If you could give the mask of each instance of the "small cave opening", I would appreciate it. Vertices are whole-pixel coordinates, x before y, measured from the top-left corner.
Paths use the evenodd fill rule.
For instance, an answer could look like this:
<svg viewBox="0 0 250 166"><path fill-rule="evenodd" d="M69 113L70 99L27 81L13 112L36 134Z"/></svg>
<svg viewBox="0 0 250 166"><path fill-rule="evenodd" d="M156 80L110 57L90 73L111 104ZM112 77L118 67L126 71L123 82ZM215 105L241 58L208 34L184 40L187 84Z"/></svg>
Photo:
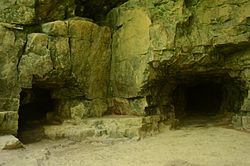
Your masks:
<svg viewBox="0 0 250 166"><path fill-rule="evenodd" d="M52 99L51 94L51 89L45 88L41 88L33 85L32 89L23 89L21 93L20 94L20 103L19 110L18 115L19 113L18 128L18 133L17 137L19 138L21 142L26 143L30 143L40 141L44 136L44 132L43 125L46 123L47 117L49 113L53 113L55 101Z"/></svg>
<svg viewBox="0 0 250 166"><path fill-rule="evenodd" d="M85 17L94 20L94 21L99 23L105 20L107 14L114 8L119 6L128 1L129 0L112 0L114 1L105 0L99 1L101 0L90 0L92 1L86 0L75 0L76 7L75 11L75 15L81 17Z"/></svg>

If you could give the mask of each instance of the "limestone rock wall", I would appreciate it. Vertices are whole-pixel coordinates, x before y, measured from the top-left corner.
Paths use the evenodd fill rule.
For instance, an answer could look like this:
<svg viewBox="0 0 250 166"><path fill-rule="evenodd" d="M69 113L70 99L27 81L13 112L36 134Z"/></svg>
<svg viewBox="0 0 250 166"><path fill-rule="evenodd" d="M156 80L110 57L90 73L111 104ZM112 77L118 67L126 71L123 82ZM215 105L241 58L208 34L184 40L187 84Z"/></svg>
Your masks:
<svg viewBox="0 0 250 166"><path fill-rule="evenodd" d="M1 52L0 61L0 67L1 71L0 76L1 81L0 86L0 133L3 134L9 133L14 135L17 131L18 125L18 111L21 104L19 100L21 91L27 89L31 89L34 85L43 88L50 89L54 100L57 100L56 111L61 118L74 118L76 113L72 110L72 114L66 117L62 116L69 110L63 112L63 107L71 107L74 100L84 104L86 108L91 109L96 108L96 111L91 112L88 110L88 116L101 116L107 109L107 90L109 78L110 64L110 55L111 33L108 27L98 25L85 19L76 17L66 20L66 13L60 13L60 9L55 12L55 6L51 3L57 3L54 5L63 5L60 3L65 3L70 4L69 1L57 2L48 1L46 4L40 0L35 6L35 1L9 1L0 2L2 7L0 19L0 31L1 37L0 48ZM58 21L47 22L51 20L56 20ZM20 10L27 12L23 14ZM49 12L51 17L47 17ZM88 105L94 105L89 108ZM75 5L71 5L72 9Z"/></svg>
<svg viewBox="0 0 250 166"><path fill-rule="evenodd" d="M0 2L0 133L16 133L18 125L18 111L20 104L20 94L22 90L30 89L34 86L50 89L52 98L57 101L55 111L57 115L64 119L70 118L76 121L95 116L100 117L107 114L130 115L143 116L153 114L160 114L173 111L171 96L175 87L184 82L188 84L192 82L193 75L198 79L204 76L207 79L221 78L220 83L225 82L225 89L231 93L237 91L236 95L225 100L222 105L223 109L228 110L232 108L245 116L238 118L240 124L245 123L250 110L250 79L249 72L250 4L248 0L229 1L225 0L210 1L184 0L130 0L121 5L124 1L116 1L108 6L107 1L97 7L102 11L102 15L98 15L97 11L91 12L85 8L92 4L84 1L65 0L61 1L25 0L5 0ZM88 19L74 16L77 12L79 16L90 16L107 26L100 26ZM232 101L237 101L232 107L227 105ZM107 22L102 16L107 13ZM110 8L120 5L109 12ZM173 117L169 113L167 117ZM166 118L165 114L162 119Z"/></svg>
<svg viewBox="0 0 250 166"><path fill-rule="evenodd" d="M231 54L248 46L249 42L249 2L244 0L237 2L216 1L212 2L202 1L197 2L195 1L156 1L150 0L142 2L140 1L130 1L122 6L113 10L109 15L109 17L113 30L112 59L113 68L123 72L111 71L111 75L112 91L114 96L131 97L137 96L144 81L148 80L146 67L150 66L145 63L154 62L154 66L164 61L170 66L178 65L179 68L199 62L199 65L210 64L212 60L203 60L206 58L215 58L209 54L216 50L223 59L227 54ZM121 64L118 68L114 65ZM125 63L129 63L125 68Z"/></svg>
<svg viewBox="0 0 250 166"><path fill-rule="evenodd" d="M248 72L248 67L250 27L249 28L250 5L249 1L244 0L238 1L198 1L194 0L190 1L180 0L176 1L160 0L149 0L143 1L135 0L131 0L119 7L112 10L108 16L113 33L111 71L111 77L110 92L112 96L132 103L134 98L147 99L144 111L148 114L161 114L161 112L170 112L165 118L172 117L173 105L173 100L172 95L175 88L179 85L184 83L189 84L195 79L214 80L223 78L222 84L225 84L225 88L228 93L234 92L240 89L239 95L230 95L226 97L222 107L230 112L232 109L247 115L249 110L248 105L249 101L248 96L249 83L247 74ZM236 101L232 107L232 101Z"/></svg>
<svg viewBox="0 0 250 166"><path fill-rule="evenodd" d="M15 133L17 129L18 122L18 118L19 100L20 87L18 83L18 72L17 68L22 52L25 42L25 34L21 32L15 30L11 30L4 26L0 26L0 32L1 36L0 41L1 39L0 46L1 53L0 60L0 88L0 124L1 132L5 133L8 132Z"/></svg>

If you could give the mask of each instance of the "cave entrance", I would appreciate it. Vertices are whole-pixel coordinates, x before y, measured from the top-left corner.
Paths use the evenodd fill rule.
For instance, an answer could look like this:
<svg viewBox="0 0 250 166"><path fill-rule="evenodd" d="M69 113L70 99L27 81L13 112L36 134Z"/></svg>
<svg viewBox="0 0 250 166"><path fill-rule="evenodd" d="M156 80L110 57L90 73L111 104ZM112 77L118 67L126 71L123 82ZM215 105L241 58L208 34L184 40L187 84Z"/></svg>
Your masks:
<svg viewBox="0 0 250 166"><path fill-rule="evenodd" d="M28 143L40 141L44 136L44 133L43 126L46 122L46 118L48 114L53 112L54 108L54 101L51 97L51 89L45 88L41 88L33 85L32 89L23 89L20 95L20 105L19 109L18 132L18 138L24 143Z"/></svg>
<svg viewBox="0 0 250 166"><path fill-rule="evenodd" d="M185 79L182 79L177 82L177 85L173 92L172 96L174 108L175 118L179 120L181 125L196 125L200 126L209 125L217 125L228 124L231 122L232 114L239 113L243 100L247 93L244 89L244 84L238 82L227 75L218 76L214 76L204 75L206 76L185 77Z"/></svg>
<svg viewBox="0 0 250 166"><path fill-rule="evenodd" d="M186 94L185 92L186 104L185 111L188 117L189 116L215 116L219 113L221 104L222 104L223 92L223 87L221 84L209 83L198 83L200 84L189 87L186 87Z"/></svg>

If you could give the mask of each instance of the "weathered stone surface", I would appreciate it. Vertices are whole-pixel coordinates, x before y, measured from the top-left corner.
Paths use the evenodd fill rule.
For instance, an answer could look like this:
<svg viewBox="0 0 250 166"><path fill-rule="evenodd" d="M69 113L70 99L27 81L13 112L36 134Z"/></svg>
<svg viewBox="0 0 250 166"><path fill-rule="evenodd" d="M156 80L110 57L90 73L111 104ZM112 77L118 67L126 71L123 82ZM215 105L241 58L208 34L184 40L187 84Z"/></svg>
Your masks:
<svg viewBox="0 0 250 166"><path fill-rule="evenodd" d="M243 115L235 115L234 117L233 115L232 121L233 127L239 129L243 129L249 131L250 131L250 119L249 115L241 116Z"/></svg>
<svg viewBox="0 0 250 166"><path fill-rule="evenodd" d="M180 84L191 85L194 80L212 80L218 77L217 82L222 83L225 89L224 96L221 108L224 112L249 111L249 98L247 94L249 87L249 70L247 72L249 55L249 10L248 10L250 2L243 0L235 2L219 1L210 2L204 1L199 2L195 1L186 1L182 0L174 1L148 1L129 1L118 8L113 10L109 15L113 31L111 71L111 82L110 91L113 96L127 99L137 96L142 96L147 95L149 107L147 109L155 114L162 112L168 112L173 114L175 110L173 106L173 92ZM138 53L143 55L137 62ZM140 31L135 32L137 26L140 26ZM145 16L138 14L138 11L143 12ZM140 15L140 20L136 20L137 15ZM122 110L128 110L126 105ZM148 22L148 26L142 23ZM134 26L132 31L130 25ZM229 80L226 75L230 75ZM129 13L133 13L132 17ZM166 118L170 116L166 114Z"/></svg>
<svg viewBox="0 0 250 166"><path fill-rule="evenodd" d="M242 127L245 129L250 130L250 117L248 116L242 116Z"/></svg>
<svg viewBox="0 0 250 166"><path fill-rule="evenodd" d="M213 3L203 1L197 5L195 1L189 2L180 0L178 1L161 1L129 2L116 9L113 10L109 16L114 30L113 37L112 64L119 60L115 51L117 50L123 59L121 59L122 63L126 64L126 69L132 69L130 61L124 58L131 54L126 50L133 50L133 46L138 49L141 48L146 48L147 44L141 45L137 43L145 43L144 40L150 43L150 46L145 53L149 60L144 62L163 61L165 60L169 67L177 65L181 68L199 62L199 64L210 65L219 59L209 56L218 45L218 47L222 57L224 53L234 51L233 50L241 47L245 43L249 43L249 30L247 21L250 13L245 9L250 5L247 1L243 0L234 5L232 3L223 1L217 1ZM146 14L147 12L151 22L149 29L150 38L145 38L137 36L133 36L133 40L142 39L135 44L130 41L127 46L123 40L123 37L117 35L127 31L132 32L125 36L129 37L133 33L128 25L132 23L128 13L141 9L142 7ZM129 73L128 75L133 75L133 72L118 72L125 70L121 68L124 65L118 65L111 68L111 79L119 85L118 81L123 76L112 79L116 74L112 73L113 68L118 73ZM112 90L116 93L114 93L117 97L117 92L121 92L123 97L128 95L123 95L121 86L118 88L112 84ZM145 66L143 72L135 74L138 78L142 77L147 71ZM220 46L227 47L227 45L237 45L234 47L228 48L227 52L220 48ZM148 18L140 17L141 20L135 22L146 22ZM119 49L119 44L121 40L125 49ZM125 81L119 81L121 83L132 80L134 79L125 79ZM241 12L237 14L234 12L241 10ZM146 31L143 35L149 35ZM136 53L131 57L137 57ZM135 93L140 88L136 88L138 89L133 91ZM136 18L136 13L132 15ZM134 85L139 85L137 81ZM127 21L124 17L128 17ZM143 57L139 59L143 61ZM199 70L207 70L201 68ZM130 89L125 91L128 93ZM175 68L173 71L179 69ZM116 42L116 36L118 40ZM145 25L141 27L146 27Z"/></svg>
<svg viewBox="0 0 250 166"><path fill-rule="evenodd" d="M22 56L18 67L19 71L19 79L22 87L29 88L33 87L32 86L33 76L35 75L39 78L41 78L46 74L50 72L53 68L53 65L50 54L50 50L48 48L48 43L49 39L47 35L39 33L28 34L28 39L24 54Z"/></svg>
<svg viewBox="0 0 250 166"><path fill-rule="evenodd" d="M111 87L110 91L114 97L124 97L128 98L137 96L140 89L147 76L145 72L147 64L149 57L147 53L150 45L149 30L150 24L151 26L151 21L145 9L143 8L136 8L136 9L121 11L118 9L113 11L110 16L113 21L113 27L118 29L113 33L112 50L111 73Z"/></svg>
<svg viewBox="0 0 250 166"><path fill-rule="evenodd" d="M42 31L46 34L40 33L33 33L28 35L28 39L24 53L20 61L18 69L20 70L19 76L22 87L30 88L34 76L40 81L46 82L46 80L65 80L73 78L76 82L70 86L78 87L78 90L81 91L81 95L91 99L96 98L104 98L107 94L107 88L109 72L110 48L110 42L111 38L109 28L107 27L101 27L84 19L75 18L68 21L58 21L46 23L42 25Z"/></svg>
<svg viewBox="0 0 250 166"><path fill-rule="evenodd" d="M141 132L157 128L158 120L174 119L185 110L187 100L185 95L189 88L200 83L212 84L221 86L222 100L219 113L243 114L247 117L234 119L236 124L248 127L247 115L250 110L250 70L250 51L249 46L250 26L250 4L249 0L229 1L221 0L215 1L155 0L148 0L142 1L132 0L111 11L108 15L108 22L101 20L110 9L118 4L125 2L119 0L112 2L104 1L95 5L96 1L64 0L60 1L28 0L5 0L0 3L0 114L2 118L0 129L1 133L16 133L17 127L17 118L21 88L27 88L32 90L32 86L49 89L53 102L56 101L53 115L63 120L68 119L79 124L90 117L100 117L109 114L144 116L154 114L160 114L161 119L157 120L145 119L145 124L126 127L117 130L116 121L109 120L111 131L105 128L106 122L98 121L103 127L98 126L98 131L92 128L84 130L78 126L71 131L72 124L67 124L66 130L60 128L59 137L63 137L65 132L68 137L74 136L74 132L85 137L105 134L114 137L133 137ZM86 18L74 17L75 3L77 4L77 16L88 16L101 23L109 24L110 28L106 26L100 26ZM125 120L118 123L121 127L131 123ZM89 6L97 6L96 10L87 7ZM98 8L99 13L95 13Z"/></svg>
<svg viewBox="0 0 250 166"><path fill-rule="evenodd" d="M35 10L36 8L36 18L38 22L46 22L58 20L63 20L71 17L75 15L75 4L74 0L45 0L47 1L41 0L37 0L36 3Z"/></svg>
<svg viewBox="0 0 250 166"><path fill-rule="evenodd" d="M5 0L0 2L0 22L6 22L11 23L24 25L27 24L33 24L35 20L35 0Z"/></svg>
<svg viewBox="0 0 250 166"><path fill-rule="evenodd" d="M71 47L72 74L75 78L80 89L85 92L85 96L91 99L99 97L105 97L107 94L108 79L109 75L110 61L110 45L111 39L110 32L109 28L105 27L100 27L93 23L83 20L69 20L69 31Z"/></svg>
<svg viewBox="0 0 250 166"><path fill-rule="evenodd" d="M70 39L66 37L49 37L49 41L48 48L50 51L50 55L53 65L53 72L54 77L58 78L67 79L64 77L69 77L70 75L70 71L72 66L71 61L70 46L69 41Z"/></svg>
<svg viewBox="0 0 250 166"><path fill-rule="evenodd" d="M11 135L6 135L4 136L0 136L0 149L5 150L9 150L14 149L21 148L25 147L23 145L18 139Z"/></svg>
<svg viewBox="0 0 250 166"><path fill-rule="evenodd" d="M20 54L22 51L25 41L25 36L20 32L8 29L4 27L0 26L0 78L0 99L1 97L8 98L15 97L17 98L19 94L19 88L17 83L18 77L17 78L18 73L17 70L18 62Z"/></svg>
<svg viewBox="0 0 250 166"><path fill-rule="evenodd" d="M128 100L119 98L113 98L109 100L109 108L110 114L123 115L127 115L131 114L131 109L129 108L129 104Z"/></svg>
<svg viewBox="0 0 250 166"><path fill-rule="evenodd" d="M62 99L64 100L59 100L58 103L56 110L55 110L59 116L63 119L73 119L77 121L80 121L90 117L100 117L104 115L107 111L107 107L108 107L105 99L95 99L90 101L82 99Z"/></svg>
<svg viewBox="0 0 250 166"><path fill-rule="evenodd" d="M143 137L159 132L158 125L153 125L158 123L160 119L156 117L146 117L151 120L147 121L143 120L143 117L116 116L106 116L108 117L96 118L90 118L80 123L76 123L75 121L70 121L64 122L63 126L45 126L45 134L47 137L52 139L65 138L76 140L91 139L102 139L100 140L109 139L133 139L137 140ZM148 130L144 130L145 126L149 126Z"/></svg>
<svg viewBox="0 0 250 166"><path fill-rule="evenodd" d="M99 27L98 25L94 23L81 18L77 18L79 19L70 19L69 22L69 36L73 38L76 38L88 41L89 40L93 37L91 32L98 32ZM95 35L94 33L93 35Z"/></svg>
<svg viewBox="0 0 250 166"><path fill-rule="evenodd" d="M68 36L68 22L66 21L53 21L55 22L50 22L43 24L42 25L42 29L43 33L46 33L47 35L54 36Z"/></svg>
<svg viewBox="0 0 250 166"><path fill-rule="evenodd" d="M109 105L108 112L109 114L122 115L134 115L141 116L145 115L145 108L147 107L147 103L145 98L133 99L127 99L115 98L114 98L109 99L108 107Z"/></svg>
<svg viewBox="0 0 250 166"><path fill-rule="evenodd" d="M19 107L19 99L17 98L0 98L0 112L11 111L17 111Z"/></svg>
<svg viewBox="0 0 250 166"><path fill-rule="evenodd" d="M3 112L0 112L0 131L1 135L4 134L15 134L17 133L18 125L18 115L17 111L13 112L15 111L7 111Z"/></svg>
<svg viewBox="0 0 250 166"><path fill-rule="evenodd" d="M25 41L25 37L22 32L17 31L13 29L0 26L0 134L16 134L17 130L18 121L18 117L17 113L19 106L19 98L20 88L18 84L18 73L17 69L19 56L22 51Z"/></svg>
<svg viewBox="0 0 250 166"><path fill-rule="evenodd" d="M88 113L85 112L87 112L85 107L83 103L79 103L79 104L70 108L71 116L71 118L75 120L76 121L78 121L83 120L81 119L85 116L83 115L88 116Z"/></svg>

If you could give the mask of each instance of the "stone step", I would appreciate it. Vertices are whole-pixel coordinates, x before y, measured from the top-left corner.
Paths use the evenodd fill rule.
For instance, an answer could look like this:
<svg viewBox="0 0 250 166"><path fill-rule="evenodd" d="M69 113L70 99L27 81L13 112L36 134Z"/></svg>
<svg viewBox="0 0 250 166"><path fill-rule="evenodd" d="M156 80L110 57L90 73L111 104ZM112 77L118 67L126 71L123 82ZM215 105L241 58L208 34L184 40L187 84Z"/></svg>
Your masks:
<svg viewBox="0 0 250 166"><path fill-rule="evenodd" d="M44 126L44 132L46 137L50 139L68 138L68 139L80 141L80 140L89 139L93 140L94 139L133 139L137 140L146 135L150 132L158 132L158 127L159 117L152 117L154 116L146 117L142 117L120 116L108 116L100 118L89 118L78 122L69 120L64 122L60 125L52 125ZM145 126L147 127L147 130L144 130Z"/></svg>

